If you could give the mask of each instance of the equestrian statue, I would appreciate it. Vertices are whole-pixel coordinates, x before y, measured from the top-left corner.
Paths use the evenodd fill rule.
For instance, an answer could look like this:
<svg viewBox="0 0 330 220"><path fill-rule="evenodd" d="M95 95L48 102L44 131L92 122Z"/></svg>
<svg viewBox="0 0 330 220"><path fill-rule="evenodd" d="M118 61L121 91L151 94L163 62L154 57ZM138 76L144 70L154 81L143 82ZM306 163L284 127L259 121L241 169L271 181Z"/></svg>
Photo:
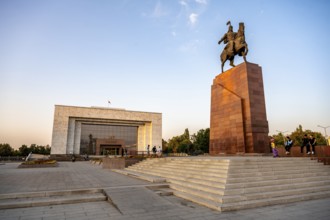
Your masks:
<svg viewBox="0 0 330 220"><path fill-rule="evenodd" d="M228 32L219 40L218 44L221 44L222 41L226 45L220 56L221 64L221 69L223 73L223 68L226 61L229 60L232 67L235 67L234 63L234 59L235 55L243 56L244 61L247 62L246 60L246 56L248 52L248 46L246 42L245 43L244 23L239 23L239 28L237 32L233 32L233 28L230 21L227 22L228 28Z"/></svg>

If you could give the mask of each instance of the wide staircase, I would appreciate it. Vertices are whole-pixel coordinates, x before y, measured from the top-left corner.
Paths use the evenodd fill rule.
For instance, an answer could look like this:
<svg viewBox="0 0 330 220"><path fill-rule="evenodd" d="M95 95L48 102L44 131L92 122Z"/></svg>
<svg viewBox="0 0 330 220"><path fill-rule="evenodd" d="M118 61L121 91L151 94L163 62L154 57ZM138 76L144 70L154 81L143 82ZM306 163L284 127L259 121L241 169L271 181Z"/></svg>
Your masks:
<svg viewBox="0 0 330 220"><path fill-rule="evenodd" d="M113 170L120 173L144 179L153 182L167 182L171 191L174 195L208 207L220 211L228 211L288 203L330 197L330 166L326 166L308 158L283 158L261 157L220 157L203 158L193 157L191 158L160 158L148 159L122 170Z"/></svg>

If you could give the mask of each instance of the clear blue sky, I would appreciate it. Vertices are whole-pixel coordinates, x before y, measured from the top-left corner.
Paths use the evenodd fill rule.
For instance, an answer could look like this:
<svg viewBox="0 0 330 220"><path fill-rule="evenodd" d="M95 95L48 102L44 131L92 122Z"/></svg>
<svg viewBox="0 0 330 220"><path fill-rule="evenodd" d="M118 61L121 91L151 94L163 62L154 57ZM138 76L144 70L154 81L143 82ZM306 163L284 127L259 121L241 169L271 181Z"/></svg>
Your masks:
<svg viewBox="0 0 330 220"><path fill-rule="evenodd" d="M267 116L271 135L278 130L292 132L300 124L306 129L324 132L317 125L330 126L330 57L330 1L323 0L278 0L274 1L258 0L245 1L199 0L98 0L94 1L88 0L0 0L0 143L8 143L15 147L32 144L45 145L51 143L54 108L54 104L80 106L97 106L108 107L108 99L112 102L110 107L141 111L158 112L163 113L163 139L167 139L180 134L188 127L191 133L210 126L210 96L212 80L220 73L219 55L224 46L216 44L227 30L226 22L230 19L236 32L239 22L245 22L246 41L249 45L248 61L259 64L263 71ZM235 64L241 63L243 59L235 58Z"/></svg>

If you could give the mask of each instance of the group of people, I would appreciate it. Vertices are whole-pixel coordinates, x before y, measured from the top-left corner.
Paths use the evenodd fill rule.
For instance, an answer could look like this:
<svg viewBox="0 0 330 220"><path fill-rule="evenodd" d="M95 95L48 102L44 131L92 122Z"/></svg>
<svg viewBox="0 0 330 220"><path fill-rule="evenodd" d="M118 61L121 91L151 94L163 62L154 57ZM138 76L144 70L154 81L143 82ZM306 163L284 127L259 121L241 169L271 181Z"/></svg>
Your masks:
<svg viewBox="0 0 330 220"><path fill-rule="evenodd" d="M313 156L315 153L316 140L315 137L311 134L308 138L307 134L305 134L302 140L301 151L302 154L304 151L304 147L306 147L306 151L308 155L312 154ZM284 144L287 156L289 153L290 155L290 150L293 145L293 141L288 135ZM274 158L275 157L279 157L278 151L276 148L275 142L274 138L271 138L271 146ZM311 149L312 147L312 151L310 151Z"/></svg>
<svg viewBox="0 0 330 220"><path fill-rule="evenodd" d="M308 136L310 137L308 138L307 134L305 134L303 140L303 142L301 148L301 153L303 153L304 146L305 147L306 147L307 154L311 154L314 155L315 153L316 140L314 136L312 135ZM312 148L312 152L311 153L310 148Z"/></svg>
<svg viewBox="0 0 330 220"><path fill-rule="evenodd" d="M155 146L153 147L152 148L152 152L153 156L156 156L161 157L162 153L161 146L158 147L158 150L156 146ZM150 155L150 145L148 145L147 148L147 153L149 157Z"/></svg>

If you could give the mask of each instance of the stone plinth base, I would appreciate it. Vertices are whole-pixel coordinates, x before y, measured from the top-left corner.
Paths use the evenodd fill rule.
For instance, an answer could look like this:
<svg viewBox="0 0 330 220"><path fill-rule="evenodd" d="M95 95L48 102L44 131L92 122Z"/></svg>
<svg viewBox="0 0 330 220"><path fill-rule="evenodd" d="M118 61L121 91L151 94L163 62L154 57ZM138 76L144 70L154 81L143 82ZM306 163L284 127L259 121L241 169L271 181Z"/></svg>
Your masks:
<svg viewBox="0 0 330 220"><path fill-rule="evenodd" d="M266 114L265 101L264 94L262 72L261 67L256 64L248 63L243 63L217 76L213 82L211 94L211 112L210 135L210 146L209 151L211 155L225 154L258 153L269 153L268 124Z"/></svg>

